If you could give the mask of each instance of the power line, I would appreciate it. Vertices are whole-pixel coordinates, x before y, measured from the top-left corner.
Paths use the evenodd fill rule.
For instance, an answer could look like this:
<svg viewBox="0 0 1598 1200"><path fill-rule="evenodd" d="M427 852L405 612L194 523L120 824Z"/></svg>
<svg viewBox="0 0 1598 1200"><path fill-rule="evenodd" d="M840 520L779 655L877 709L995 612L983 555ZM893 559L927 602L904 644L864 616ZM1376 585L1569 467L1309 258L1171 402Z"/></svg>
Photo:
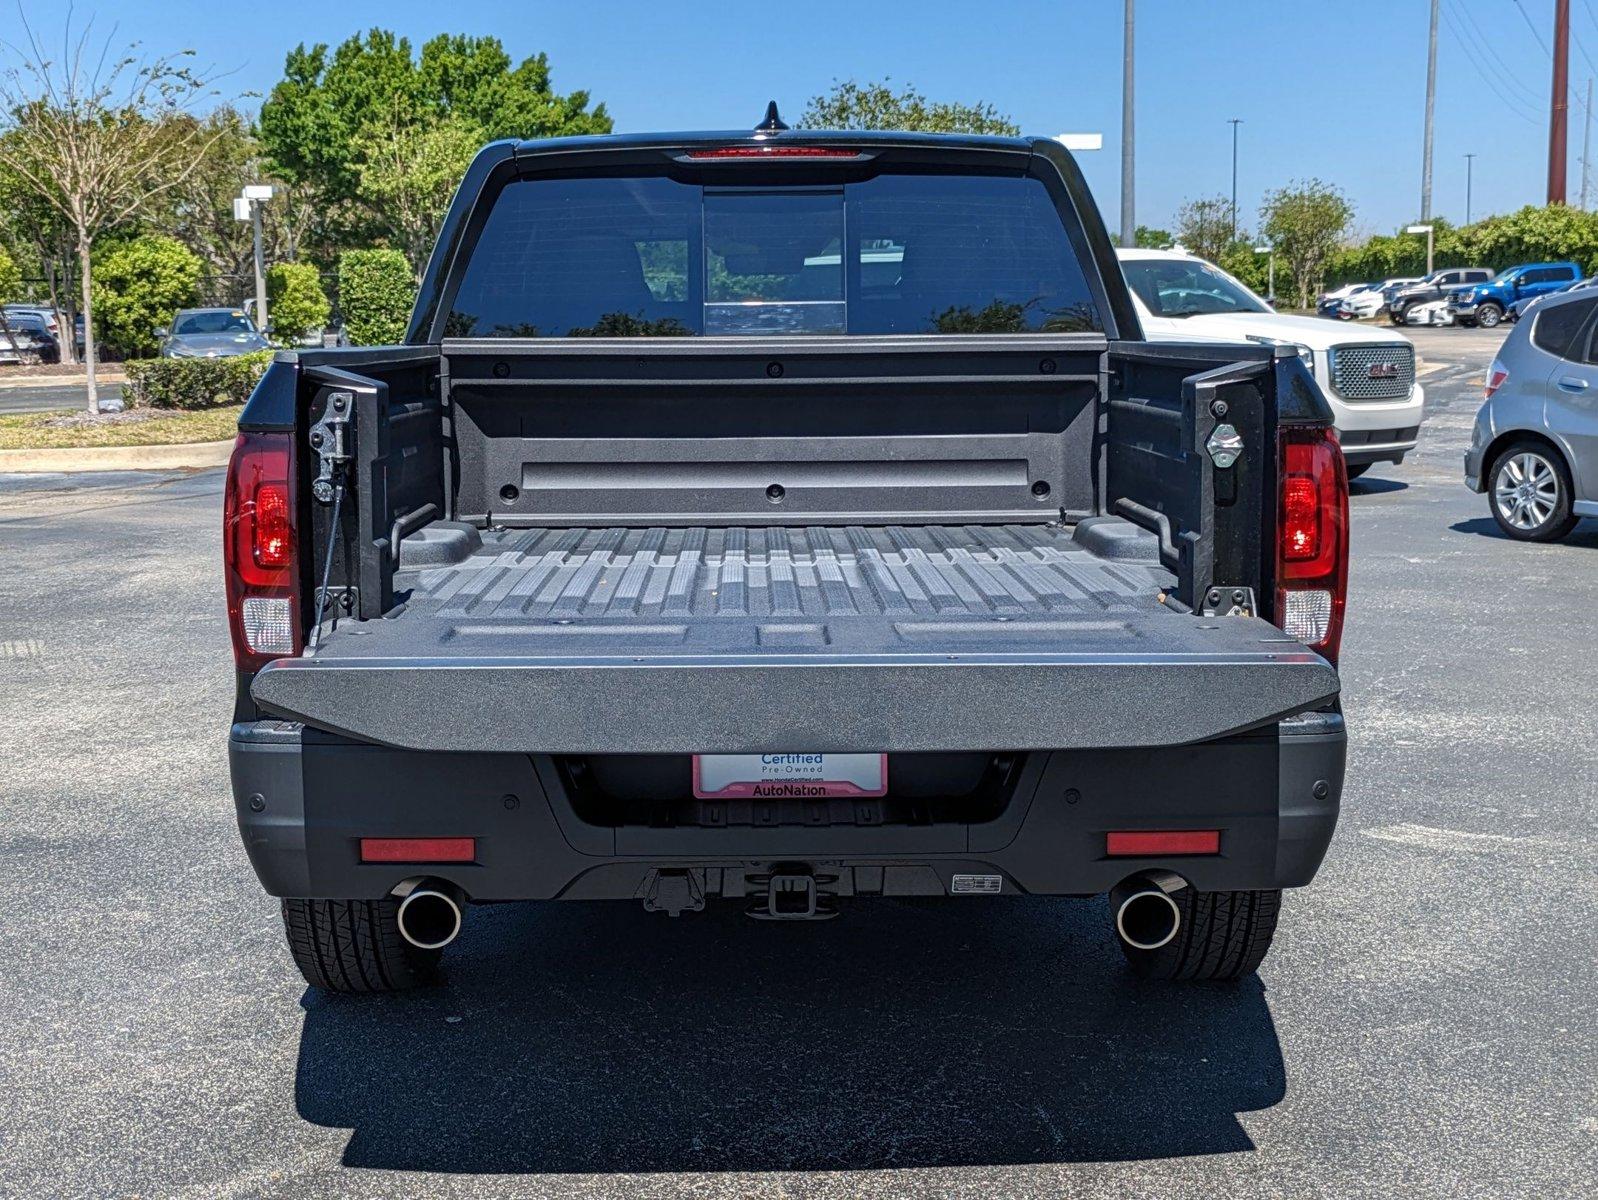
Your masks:
<svg viewBox="0 0 1598 1200"><path fill-rule="evenodd" d="M1551 49L1523 7L1521 0L1514 0L1514 4L1545 54L1551 57L1552 53Z"/></svg>
<svg viewBox="0 0 1598 1200"><path fill-rule="evenodd" d="M1534 125L1539 124L1541 120L1534 110L1529 110L1528 103L1505 92L1477 50L1467 39L1461 25L1450 18L1445 11L1445 25L1456 41L1476 67L1482 80L1511 114Z"/></svg>
<svg viewBox="0 0 1598 1200"><path fill-rule="evenodd" d="M1535 106L1542 102L1538 92L1524 84L1498 52L1472 14L1466 0L1444 0L1469 29L1465 31L1471 34L1475 42L1497 67L1499 76L1521 95L1524 100Z"/></svg>

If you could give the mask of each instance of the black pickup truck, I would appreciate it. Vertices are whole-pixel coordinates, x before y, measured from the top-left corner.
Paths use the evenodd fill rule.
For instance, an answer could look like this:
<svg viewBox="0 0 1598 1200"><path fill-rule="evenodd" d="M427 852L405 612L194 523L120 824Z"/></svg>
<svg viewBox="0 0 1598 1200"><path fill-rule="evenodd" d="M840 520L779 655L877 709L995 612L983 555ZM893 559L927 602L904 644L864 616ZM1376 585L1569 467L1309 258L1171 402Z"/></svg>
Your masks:
<svg viewBox="0 0 1598 1200"><path fill-rule="evenodd" d="M1256 968L1274 935L1281 890L1311 881L1338 815L1347 746L1336 670L1347 570L1347 481L1325 400L1291 348L1147 343L1098 212L1069 153L1053 140L788 130L773 115L755 131L492 143L476 156L447 215L403 346L280 352L245 409L225 491L226 586L238 686L229 747L238 821L253 868L282 906L292 955L311 984L340 991L385 991L431 980L471 904L517 900L631 900L672 916L729 901L771 921L827 918L867 897L943 897L952 905L1023 895L1111 898L1110 922L1134 970L1159 978L1232 979Z"/></svg>

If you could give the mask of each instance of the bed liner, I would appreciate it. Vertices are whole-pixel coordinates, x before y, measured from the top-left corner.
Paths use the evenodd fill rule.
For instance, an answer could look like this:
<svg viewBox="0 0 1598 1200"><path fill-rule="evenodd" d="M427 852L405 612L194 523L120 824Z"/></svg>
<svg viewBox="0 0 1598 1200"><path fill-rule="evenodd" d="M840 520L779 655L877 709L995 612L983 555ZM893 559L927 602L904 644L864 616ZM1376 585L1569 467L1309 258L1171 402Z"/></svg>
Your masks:
<svg viewBox="0 0 1598 1200"><path fill-rule="evenodd" d="M253 682L253 697L270 712L364 740L414 749L541 753L631 753L992 750L1164 745L1207 740L1321 705L1337 694L1337 675L1325 661L1262 620L1199 617L1169 610L1160 598L1171 577L1154 562L1105 558L1060 525L624 528L485 531L440 525L407 543L395 581L399 607L385 620L342 623L305 657L272 663ZM441 546L457 562L409 566Z"/></svg>

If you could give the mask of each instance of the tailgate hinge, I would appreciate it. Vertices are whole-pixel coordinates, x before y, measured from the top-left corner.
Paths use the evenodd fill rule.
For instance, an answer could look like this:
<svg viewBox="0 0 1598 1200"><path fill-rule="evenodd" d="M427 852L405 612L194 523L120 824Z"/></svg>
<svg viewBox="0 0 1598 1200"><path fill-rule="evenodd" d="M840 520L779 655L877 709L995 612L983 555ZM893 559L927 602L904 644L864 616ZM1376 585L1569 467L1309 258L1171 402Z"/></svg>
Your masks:
<svg viewBox="0 0 1598 1200"><path fill-rule="evenodd" d="M1236 616L1251 617L1259 615L1253 588L1224 585L1214 585L1205 592L1199 614L1206 617L1223 616Z"/></svg>
<svg viewBox="0 0 1598 1200"><path fill-rule="evenodd" d="M354 398L352 392L336 391L330 394L323 416L309 431L309 443L320 459L318 474L312 486L313 495L321 503L331 503L335 493L333 480L336 470L351 461L353 454L350 427L354 409Z"/></svg>

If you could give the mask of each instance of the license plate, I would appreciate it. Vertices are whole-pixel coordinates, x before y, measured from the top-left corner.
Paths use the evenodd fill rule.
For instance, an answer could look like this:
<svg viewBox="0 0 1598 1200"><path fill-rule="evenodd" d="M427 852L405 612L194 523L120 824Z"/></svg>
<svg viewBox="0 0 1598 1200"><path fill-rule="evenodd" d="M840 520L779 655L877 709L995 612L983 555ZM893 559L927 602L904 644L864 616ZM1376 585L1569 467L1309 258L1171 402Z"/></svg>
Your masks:
<svg viewBox="0 0 1598 1200"><path fill-rule="evenodd" d="M875 797L887 794L887 755L867 753L788 753L780 754L693 755L693 786L696 799L741 798L803 799L835 797Z"/></svg>

